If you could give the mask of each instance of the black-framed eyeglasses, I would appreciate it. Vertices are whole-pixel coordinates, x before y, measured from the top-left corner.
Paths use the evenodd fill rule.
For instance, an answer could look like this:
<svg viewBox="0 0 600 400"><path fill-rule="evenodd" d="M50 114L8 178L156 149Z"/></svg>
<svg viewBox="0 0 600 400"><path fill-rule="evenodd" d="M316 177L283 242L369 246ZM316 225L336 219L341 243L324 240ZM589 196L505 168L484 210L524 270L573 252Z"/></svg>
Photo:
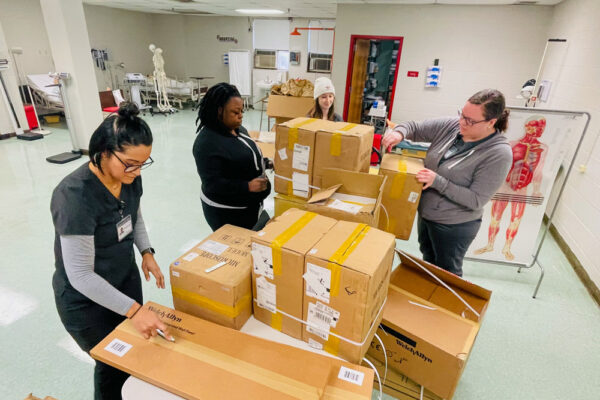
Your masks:
<svg viewBox="0 0 600 400"><path fill-rule="evenodd" d="M114 151L110 152L122 163L125 168L124 172L129 173L137 171L138 169L142 170L148 167L153 164L154 161L150 156L147 161L141 164L134 165L128 164L121 160Z"/></svg>
<svg viewBox="0 0 600 400"><path fill-rule="evenodd" d="M479 123L489 121L488 119L484 119L479 121L475 121L472 119L468 117L464 116L464 115L461 109L459 109L457 110L459 118L464 120L467 126L472 126Z"/></svg>

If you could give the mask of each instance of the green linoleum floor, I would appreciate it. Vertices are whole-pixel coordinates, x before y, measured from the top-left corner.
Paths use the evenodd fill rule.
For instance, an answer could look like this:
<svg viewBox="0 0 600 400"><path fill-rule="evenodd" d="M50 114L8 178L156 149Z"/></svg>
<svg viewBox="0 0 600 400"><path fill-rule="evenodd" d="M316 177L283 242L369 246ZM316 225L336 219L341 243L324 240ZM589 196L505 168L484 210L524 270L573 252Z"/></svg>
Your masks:
<svg viewBox="0 0 600 400"><path fill-rule="evenodd" d="M51 286L53 267L53 230L49 207L51 191L62 178L86 160L82 159L65 165L48 164L44 158L70 149L69 135L64 126L47 126L53 132L41 140L30 142L13 139L0 141L0 251L0 399L23 399L30 391L39 396L51 395L61 400L92 399L92 364L89 358L79 351L62 326L55 309ZM554 241L549 236L541 253L541 260L546 269L546 276L536 300L531 298L539 273L537 267L517 273L515 268L466 262L464 268L466 278L493 291L492 299L476 343L454 398L463 400L498 399L559 399L594 400L600 398L600 311L580 282ZM211 232L203 217L199 197L199 181L191 152L195 131L195 112L184 110L174 115L145 117L153 130L155 139L152 155L156 163L144 172L144 195L142 201L144 217L159 264L165 273L170 263L186 249ZM170 289L160 290L151 283L144 282L144 299L172 306ZM258 129L260 113L253 111L245 115L244 125L249 129ZM401 249L419 256L414 229L411 241L397 243Z"/></svg>

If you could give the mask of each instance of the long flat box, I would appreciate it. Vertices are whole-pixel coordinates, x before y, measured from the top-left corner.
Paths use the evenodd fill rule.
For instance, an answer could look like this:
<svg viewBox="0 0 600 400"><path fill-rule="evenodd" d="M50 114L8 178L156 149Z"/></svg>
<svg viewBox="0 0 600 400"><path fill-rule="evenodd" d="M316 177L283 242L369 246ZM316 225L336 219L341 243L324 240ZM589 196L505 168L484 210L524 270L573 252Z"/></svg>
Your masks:
<svg viewBox="0 0 600 400"><path fill-rule="evenodd" d="M154 303L150 302L143 306L153 311L168 325L176 341L172 343L159 337L146 340L136 331L129 320L124 321L95 347L91 351L92 357L175 394L191 400L220 399L315 399L342 400L346 399L367 400L371 398L373 374L372 370L335 359L248 335Z"/></svg>
<svg viewBox="0 0 600 400"><path fill-rule="evenodd" d="M289 196L277 193L274 197L274 217L280 216L286 211L292 208L296 208L302 210L307 210L307 201L293 196Z"/></svg>
<svg viewBox="0 0 600 400"><path fill-rule="evenodd" d="M314 194L308 201L307 210L336 219L367 224L373 227L377 227L379 223L382 197L387 177L382 176L336 169L324 169L322 179L322 184L325 188Z"/></svg>
<svg viewBox="0 0 600 400"><path fill-rule="evenodd" d="M370 167L374 130L373 126L341 122L333 122L325 121L329 123L317 132L315 142L314 171L313 185L322 189L325 188L321 181L325 168L336 168L344 170L368 173Z"/></svg>
<svg viewBox="0 0 600 400"><path fill-rule="evenodd" d="M287 120L306 116L315 104L313 97L301 97L278 95L269 95L266 113L269 117L278 119L279 123L287 119Z"/></svg>
<svg viewBox="0 0 600 400"><path fill-rule="evenodd" d="M385 364L373 358L367 354L365 358L371 362L376 369L382 381L383 392L398 400L443 400L443 399L405 376L388 367L386 372ZM374 388L379 390L379 382L376 376L374 379ZM363 366L368 366L368 364L363 362Z"/></svg>
<svg viewBox="0 0 600 400"><path fill-rule="evenodd" d="M302 339L302 326L301 322L303 315L303 279L305 255L337 222L333 219L316 214L296 209L290 209L280 216L275 218L260 231L255 233L252 237L252 254L253 260L252 281L254 297L254 314L256 319L288 335L298 339Z"/></svg>
<svg viewBox="0 0 600 400"><path fill-rule="evenodd" d="M451 400L472 349L491 296L491 292L437 267L409 255L400 253L401 264L392 273L388 294L388 300L384 309L383 320L378 331L388 354L388 366L422 385L440 397ZM380 361L384 361L383 352L375 340L368 354ZM423 269L431 273L455 291L469 306L464 303Z"/></svg>
<svg viewBox="0 0 600 400"><path fill-rule="evenodd" d="M417 211L422 191L423 184L417 181L416 176L417 172L424 168L423 160L389 153L384 155L379 170L379 174L387 177L387 181L384 187L382 200L383 210L380 214L379 219L379 229L392 233L399 239L408 240L411 234L412 228Z"/></svg>
<svg viewBox="0 0 600 400"><path fill-rule="evenodd" d="M344 221L338 221L308 253L304 276L304 320L306 324L303 333L303 340L316 347L354 363L359 363L369 347L383 313L382 309L387 296L387 289L394 256L395 239L393 235L362 224Z"/></svg>
<svg viewBox="0 0 600 400"><path fill-rule="evenodd" d="M251 238L253 231L230 225L225 225L170 264L170 279L174 306L176 310L182 311L234 329L240 329L252 314L251 293L251 271L252 267L251 250ZM211 271L211 268L222 265Z"/></svg>

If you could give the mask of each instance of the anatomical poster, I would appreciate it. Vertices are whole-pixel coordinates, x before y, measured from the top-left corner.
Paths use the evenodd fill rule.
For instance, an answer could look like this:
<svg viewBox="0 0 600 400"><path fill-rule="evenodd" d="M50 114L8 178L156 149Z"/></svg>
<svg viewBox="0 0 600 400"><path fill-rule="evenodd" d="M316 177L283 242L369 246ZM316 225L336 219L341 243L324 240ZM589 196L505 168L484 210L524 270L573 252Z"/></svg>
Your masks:
<svg viewBox="0 0 600 400"><path fill-rule="evenodd" d="M481 227L466 255L471 258L527 264L531 263L549 196L561 164L567 152L581 136L580 120L572 115L540 112L533 108L526 110L511 110L508 129L505 133L513 152L513 159L511 167L501 187L485 207Z"/></svg>

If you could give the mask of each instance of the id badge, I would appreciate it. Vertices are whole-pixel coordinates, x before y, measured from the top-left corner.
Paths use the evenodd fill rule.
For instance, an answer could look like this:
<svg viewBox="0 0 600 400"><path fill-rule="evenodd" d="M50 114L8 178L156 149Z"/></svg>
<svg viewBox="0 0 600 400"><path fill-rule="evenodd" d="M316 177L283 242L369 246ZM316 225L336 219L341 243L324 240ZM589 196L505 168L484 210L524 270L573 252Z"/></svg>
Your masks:
<svg viewBox="0 0 600 400"><path fill-rule="evenodd" d="M132 232L133 230L131 215L127 215L120 221L116 224L118 239L119 242Z"/></svg>

